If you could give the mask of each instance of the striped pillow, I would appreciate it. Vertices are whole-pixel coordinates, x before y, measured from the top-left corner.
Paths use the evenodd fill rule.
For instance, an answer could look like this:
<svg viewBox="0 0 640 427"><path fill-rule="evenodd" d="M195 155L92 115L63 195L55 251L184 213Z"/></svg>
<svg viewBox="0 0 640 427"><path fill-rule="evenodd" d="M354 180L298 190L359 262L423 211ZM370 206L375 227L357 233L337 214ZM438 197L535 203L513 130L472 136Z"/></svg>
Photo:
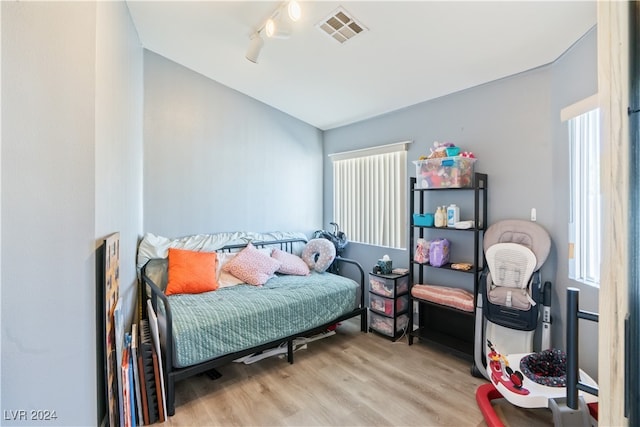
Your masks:
<svg viewBox="0 0 640 427"><path fill-rule="evenodd" d="M412 287L411 293L413 297L420 299L455 308L463 311L470 312L474 312L474 298L473 294L463 289L425 284L423 285L417 284Z"/></svg>

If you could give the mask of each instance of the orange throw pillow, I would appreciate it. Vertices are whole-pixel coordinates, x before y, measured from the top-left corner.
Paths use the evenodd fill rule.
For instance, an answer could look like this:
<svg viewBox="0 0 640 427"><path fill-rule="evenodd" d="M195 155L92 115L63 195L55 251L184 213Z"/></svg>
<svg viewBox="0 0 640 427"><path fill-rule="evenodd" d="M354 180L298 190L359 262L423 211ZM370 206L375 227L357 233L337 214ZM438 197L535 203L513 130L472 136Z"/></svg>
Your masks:
<svg viewBox="0 0 640 427"><path fill-rule="evenodd" d="M168 283L165 292L166 295L179 294L195 294L215 290L219 287L216 276L217 262L217 254L214 252L202 252L169 248L168 259Z"/></svg>

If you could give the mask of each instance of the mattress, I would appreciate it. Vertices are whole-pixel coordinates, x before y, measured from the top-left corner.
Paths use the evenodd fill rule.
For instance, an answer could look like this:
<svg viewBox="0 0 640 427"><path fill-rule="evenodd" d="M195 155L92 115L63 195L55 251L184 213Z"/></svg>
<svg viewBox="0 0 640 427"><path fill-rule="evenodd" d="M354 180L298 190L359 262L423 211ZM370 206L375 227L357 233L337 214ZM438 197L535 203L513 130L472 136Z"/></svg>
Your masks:
<svg viewBox="0 0 640 427"><path fill-rule="evenodd" d="M174 367L182 368L207 361L218 357L294 335L330 322L340 316L349 313L358 307L359 285L351 279L329 273L313 273L308 276L281 275L273 277L264 285L258 287L244 284L199 294L184 294L168 296L173 318L174 352Z"/></svg>

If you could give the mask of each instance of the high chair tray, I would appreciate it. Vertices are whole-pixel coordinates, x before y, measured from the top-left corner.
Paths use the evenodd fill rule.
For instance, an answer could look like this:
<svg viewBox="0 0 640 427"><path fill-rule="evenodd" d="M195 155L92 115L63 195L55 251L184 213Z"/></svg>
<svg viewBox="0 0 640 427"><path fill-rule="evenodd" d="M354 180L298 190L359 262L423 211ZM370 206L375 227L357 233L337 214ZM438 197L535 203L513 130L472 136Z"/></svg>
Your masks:
<svg viewBox="0 0 640 427"><path fill-rule="evenodd" d="M524 376L521 390L514 388L510 380L500 372L496 372L488 366L488 370L492 383L505 399L516 406L524 408L545 408L549 407L549 399L566 397L566 387L555 387L545 386L537 383ZM509 365L515 370L519 370L520 362L522 358L529 355L531 353L524 353L520 354L514 354L506 356ZM597 389L597 383L588 375L583 370L579 370L579 377L580 381ZM597 402L598 397L579 390L579 394L587 404Z"/></svg>

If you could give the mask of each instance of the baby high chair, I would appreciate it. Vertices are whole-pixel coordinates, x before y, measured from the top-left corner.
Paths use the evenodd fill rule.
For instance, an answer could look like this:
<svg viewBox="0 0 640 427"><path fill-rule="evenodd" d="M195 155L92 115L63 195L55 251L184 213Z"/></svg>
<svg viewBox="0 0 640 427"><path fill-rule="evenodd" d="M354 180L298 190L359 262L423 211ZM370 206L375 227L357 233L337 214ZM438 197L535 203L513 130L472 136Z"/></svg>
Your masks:
<svg viewBox="0 0 640 427"><path fill-rule="evenodd" d="M541 345L543 349L550 348L550 282L546 282L543 290L539 271L549 255L551 244L550 236L543 227L533 222L512 219L500 221L490 226L484 234L483 245L486 262L478 288L480 294L476 300L476 313L474 363L474 374L491 379L486 370L486 345L487 339L504 354L519 353L529 353L533 351L533 339L540 317L539 303L544 303Z"/></svg>
<svg viewBox="0 0 640 427"><path fill-rule="evenodd" d="M486 230L483 241L486 263L478 288L480 294L476 300L476 316L474 362L473 372L489 379L491 383L480 387L477 392L477 400L488 424L492 426L501 426L492 410L490 400L503 397L516 406L530 408L548 407L553 410L556 424L573 423L576 419L587 420L586 402L592 402L597 399L591 395L580 400L581 409L567 409L562 399L566 394L565 374L567 370L564 353L550 348L550 308L551 282L542 285L539 270L546 260L550 251L551 241L548 233L539 224L521 220L504 220L494 224ZM544 352L533 353L533 339L542 312L541 346ZM581 371L581 376L590 389L595 391L595 382ZM539 371L540 366L556 368L562 375ZM563 378L551 378L556 374ZM518 369L525 371L525 376Z"/></svg>

